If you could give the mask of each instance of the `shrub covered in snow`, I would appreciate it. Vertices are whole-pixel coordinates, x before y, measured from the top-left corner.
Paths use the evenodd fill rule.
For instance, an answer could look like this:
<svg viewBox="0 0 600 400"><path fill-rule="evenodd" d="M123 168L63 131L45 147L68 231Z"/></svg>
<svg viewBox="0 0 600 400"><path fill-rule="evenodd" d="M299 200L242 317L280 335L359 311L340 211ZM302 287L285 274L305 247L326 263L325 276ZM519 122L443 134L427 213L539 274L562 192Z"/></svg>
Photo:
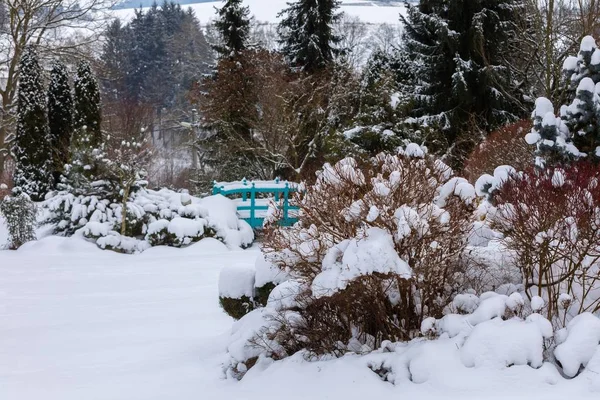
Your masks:
<svg viewBox="0 0 600 400"><path fill-rule="evenodd" d="M545 316L557 326L563 326L577 314L600 311L600 192L599 188L600 170L595 164L577 163L564 168L555 167L512 174L499 186L494 198L496 207L489 210L492 227L503 235L503 244L513 255L515 265L520 269L525 290L529 297L538 296L546 300Z"/></svg>
<svg viewBox="0 0 600 400"><path fill-rule="evenodd" d="M523 140L524 134L531 131L532 125L531 121L527 120L520 121L507 125L489 134L483 142L478 145L465 162L464 171L465 176L470 182L474 182L481 176L485 174L492 174L497 167L505 165L509 165L513 167L517 170L524 170L533 164L534 160L534 149Z"/></svg>
<svg viewBox="0 0 600 400"><path fill-rule="evenodd" d="M395 155L380 155L361 168L354 159L347 158L334 165L326 164L316 180L297 201L300 208L299 223L291 228L274 227L267 231L264 246L268 258L297 282L293 319L288 313L280 319L280 333L286 330L294 333L285 341L293 352L295 344L314 353L343 353L361 344L373 348L385 340L397 340L410 338L417 334L423 318L428 315L439 316L455 294L466 289L463 257L476 199L475 189L465 179L454 177L449 167L429 156L417 144L410 144Z"/></svg>
<svg viewBox="0 0 600 400"><path fill-rule="evenodd" d="M235 319L239 319L246 314L258 307L262 307L266 306L274 288L280 283L285 282L289 277L270 262L268 262L263 256L259 256L254 265L239 265L227 266L222 269L219 278L219 300L220 304L226 313Z"/></svg>
<svg viewBox="0 0 600 400"><path fill-rule="evenodd" d="M0 213L4 218L8 229L9 239L8 247L11 249L16 249L26 242L36 239L35 229L37 209L34 203L30 200L29 196L17 189L13 189L13 194L4 197L4 199L0 199Z"/></svg>
<svg viewBox="0 0 600 400"><path fill-rule="evenodd" d="M179 193L165 189L157 191L140 188L130 195L126 203L127 208L124 213L122 200L113 200L94 195L76 195L70 192L61 192L42 203L45 223L54 223L56 234L70 235L79 230L88 238L95 240L99 247L129 253L142 251L151 246L163 245L179 247L188 245L207 237L216 237L232 247L246 247L253 241L254 235L250 226L244 221L237 218L235 204L230 200L220 195L213 196L201 199L193 197L186 193ZM121 234L123 215L127 219L125 234Z"/></svg>

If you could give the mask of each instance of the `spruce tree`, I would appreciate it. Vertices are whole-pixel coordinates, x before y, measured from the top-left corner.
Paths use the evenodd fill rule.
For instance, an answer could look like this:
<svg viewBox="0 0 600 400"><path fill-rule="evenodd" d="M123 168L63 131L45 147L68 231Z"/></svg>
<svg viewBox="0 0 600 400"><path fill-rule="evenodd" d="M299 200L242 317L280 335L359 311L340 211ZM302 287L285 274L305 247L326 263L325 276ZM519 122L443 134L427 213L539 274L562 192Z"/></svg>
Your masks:
<svg viewBox="0 0 600 400"><path fill-rule="evenodd" d="M333 25L342 15L336 12L340 4L339 0L300 0L293 3L288 3L288 7L279 14L283 18L278 28L281 39L282 50L292 67L301 69L309 73L313 73L329 65L340 51L335 47L341 40L333 33Z"/></svg>
<svg viewBox="0 0 600 400"><path fill-rule="evenodd" d="M81 61L78 65L74 85L74 127L76 131L74 139L76 147L80 148L83 146L92 149L100 147L102 143L101 122L101 107L99 87L96 78L91 69L90 64L86 61Z"/></svg>
<svg viewBox="0 0 600 400"><path fill-rule="evenodd" d="M27 46L22 54L19 65L19 81L17 101L17 123L13 151L15 163L14 185L19 187L35 201L42 200L52 185L52 154L46 104L46 97L43 85L43 71L38 61L37 52L33 46Z"/></svg>
<svg viewBox="0 0 600 400"><path fill-rule="evenodd" d="M516 30L516 20L523 7L519 0L423 0L417 5L409 5L406 17L400 16L405 26L402 51L410 69L410 81L404 90L412 99L413 106L412 115L422 125L437 125L445 133L447 145L463 155L471 149L458 149L457 141L472 146L477 142L479 135L478 130L489 131L521 116L525 111L519 89L515 85L507 60L511 53L511 46L519 45Z"/></svg>
<svg viewBox="0 0 600 400"><path fill-rule="evenodd" d="M53 152L53 170L55 182L56 183L65 166L69 161L70 143L73 132L73 102L67 68L62 62L56 61L53 65L51 72L47 98L48 98L48 118L50 134L50 141Z"/></svg>
<svg viewBox="0 0 600 400"><path fill-rule="evenodd" d="M249 8L242 6L242 0L226 0L222 8L218 9L218 18L214 23L215 27L220 34L222 40L222 44L213 47L221 56L235 56L239 54L248 47L248 39L250 28Z"/></svg>

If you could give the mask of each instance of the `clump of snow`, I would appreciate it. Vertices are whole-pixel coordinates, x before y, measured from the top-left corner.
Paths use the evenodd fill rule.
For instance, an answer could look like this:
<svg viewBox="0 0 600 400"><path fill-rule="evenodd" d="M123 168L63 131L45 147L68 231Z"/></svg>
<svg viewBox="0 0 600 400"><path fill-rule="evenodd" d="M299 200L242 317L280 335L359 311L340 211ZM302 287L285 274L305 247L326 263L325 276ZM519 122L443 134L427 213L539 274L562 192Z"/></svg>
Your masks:
<svg viewBox="0 0 600 400"><path fill-rule="evenodd" d="M485 174L478 178L475 184L475 190L478 196L483 196L493 194L496 190L502 186L502 184L508 180L510 176L516 173L516 170L511 166L506 165L502 165L495 168L493 175Z"/></svg>
<svg viewBox="0 0 600 400"><path fill-rule="evenodd" d="M574 377L579 371L582 365L584 368L592 358L600 343L600 319L590 313L583 313L573 318L567 325L564 340L555 349L554 354L556 358L562 366L564 374L570 377Z"/></svg>
<svg viewBox="0 0 600 400"><path fill-rule="evenodd" d="M589 35L586 35L582 40L580 46L580 51L587 52L596 49L596 42L593 36Z"/></svg>
<svg viewBox="0 0 600 400"><path fill-rule="evenodd" d="M476 310L479 305L480 301L476 295L472 294L458 294L453 300L453 306L460 312L466 314L471 314Z"/></svg>
<svg viewBox="0 0 600 400"><path fill-rule="evenodd" d="M544 308L545 304L545 302L543 298L539 296L533 296L531 300L531 307L534 312L538 312Z"/></svg>
<svg viewBox="0 0 600 400"><path fill-rule="evenodd" d="M218 285L219 291L219 296L228 298L239 299L245 296L252 299L254 293L255 271L254 267L252 265L244 264L235 264L233 265L225 266L220 272Z"/></svg>
<svg viewBox="0 0 600 400"><path fill-rule="evenodd" d="M389 233L379 228L369 228L365 233L365 237L358 239L347 240L331 248L323 261L322 272L315 277L311 287L315 297L328 296L347 287L348 283L357 277L374 273L392 273L408 279L411 275L411 270L407 263L399 257L394 247L394 240Z"/></svg>
<svg viewBox="0 0 600 400"><path fill-rule="evenodd" d="M595 85L594 81L590 78L588 77L584 77L579 83L576 91L579 93L580 92L584 92L594 93L595 91Z"/></svg>
<svg viewBox="0 0 600 400"><path fill-rule="evenodd" d="M538 97L535 102L535 107L533 112L532 117L544 118L547 113L554 113L554 107L551 101L544 97Z"/></svg>
<svg viewBox="0 0 600 400"><path fill-rule="evenodd" d="M268 298L267 307L270 307L278 311L293 308L297 306L297 297L302 291L305 286L302 282L295 280L288 280L276 286L271 292Z"/></svg>
<svg viewBox="0 0 600 400"><path fill-rule="evenodd" d="M544 337L537 324L531 321L524 321L517 319L511 319L504 322L500 317L478 324L470 334L461 350L461 359L466 367L476 367L487 366L501 368L513 365L529 365L535 368L541 367L543 362Z"/></svg>
<svg viewBox="0 0 600 400"><path fill-rule="evenodd" d="M525 303L525 301L520 293L516 292L508 296L506 300L506 304L507 308L514 312L519 312L524 307Z"/></svg>
<svg viewBox="0 0 600 400"><path fill-rule="evenodd" d="M485 293L480 296L480 305L473 313L468 316L468 322L472 325L477 325L482 322L490 320L494 318L501 317L506 313L506 302L509 296L501 295L491 292L488 293Z"/></svg>
<svg viewBox="0 0 600 400"><path fill-rule="evenodd" d="M454 177L447 181L441 188L436 203L439 207L444 207L449 197L452 195L458 196L463 201L467 204L471 204L477 196L477 193L475 189L466 179L459 177Z"/></svg>
<svg viewBox="0 0 600 400"><path fill-rule="evenodd" d="M290 279L289 275L272 263L266 260L265 256L262 253L257 259L255 265L255 283L254 283L256 287L261 287L269 283L279 284Z"/></svg>
<svg viewBox="0 0 600 400"><path fill-rule="evenodd" d="M410 143L405 147L404 152L404 154L410 157L421 158L425 156L425 153L422 148L418 144L414 143Z"/></svg>
<svg viewBox="0 0 600 400"><path fill-rule="evenodd" d="M578 62L578 58L574 56L568 56L563 63L563 68L562 66L563 71L574 71L577 67ZM594 54L596 53L595 51Z"/></svg>

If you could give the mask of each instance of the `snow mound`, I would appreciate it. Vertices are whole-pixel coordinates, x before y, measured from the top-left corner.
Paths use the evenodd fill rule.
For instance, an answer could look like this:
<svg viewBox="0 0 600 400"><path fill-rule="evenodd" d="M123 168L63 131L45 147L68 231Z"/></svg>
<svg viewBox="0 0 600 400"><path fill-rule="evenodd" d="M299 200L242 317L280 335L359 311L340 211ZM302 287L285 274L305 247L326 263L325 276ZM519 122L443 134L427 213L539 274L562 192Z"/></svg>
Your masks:
<svg viewBox="0 0 600 400"><path fill-rule="evenodd" d="M245 296L252 299L254 292L255 269L252 265L244 264L234 264L236 265L226 266L220 272L218 285L220 298L221 297L240 299Z"/></svg>
<svg viewBox="0 0 600 400"><path fill-rule="evenodd" d="M370 228L365 232L365 237L358 239L347 240L331 248L323 260L322 272L316 276L312 283L312 290L315 297L329 296L347 287L348 283L360 276L376 273L393 273L408 278L411 274L411 270L407 263L400 258L395 250L392 236L381 228Z"/></svg>
<svg viewBox="0 0 600 400"><path fill-rule="evenodd" d="M256 274L255 277L255 287L261 287L269 283L279 284L289 279L289 275L284 272L275 265L270 262L266 260L265 256L261 254L257 259L255 265Z"/></svg>
<svg viewBox="0 0 600 400"><path fill-rule="evenodd" d="M566 328L566 337L564 341L556 347L554 354L556 358L562 366L564 374L569 377L573 377L577 375L581 367L586 367L588 363L594 355L600 342L600 319L590 313L583 313L573 318L568 324Z"/></svg>
<svg viewBox="0 0 600 400"><path fill-rule="evenodd" d="M543 347L544 339L537 325L515 319L504 321L498 317L490 321L484 322L476 326L467 339L461 351L461 359L466 367L478 367L487 366L501 368L513 365L529 365L535 368L541 367L543 360Z"/></svg>

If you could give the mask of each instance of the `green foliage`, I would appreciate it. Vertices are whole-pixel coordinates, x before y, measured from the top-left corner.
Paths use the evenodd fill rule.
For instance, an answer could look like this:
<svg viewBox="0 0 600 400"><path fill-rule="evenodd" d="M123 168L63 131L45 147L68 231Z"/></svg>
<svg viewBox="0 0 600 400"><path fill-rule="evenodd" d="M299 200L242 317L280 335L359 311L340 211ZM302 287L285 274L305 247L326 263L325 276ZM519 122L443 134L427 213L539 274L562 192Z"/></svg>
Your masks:
<svg viewBox="0 0 600 400"><path fill-rule="evenodd" d="M215 20L214 25L221 37L222 45L213 47L222 56L234 56L245 50L248 46L248 38L250 31L250 12L247 6L242 6L242 0L225 0L225 4L218 11L219 17Z"/></svg>
<svg viewBox="0 0 600 400"><path fill-rule="evenodd" d="M186 11L178 3L166 1L159 6L155 4L147 10L136 10L133 19L126 24L116 21L111 24L106 32L106 41L103 51L102 59L107 79L103 82L107 92L120 98L126 98L132 101L151 105L160 110L164 107L169 109L175 106L187 103L186 95L200 75L209 71L209 67L213 60L210 48L199 25L197 18L191 10Z"/></svg>
<svg viewBox="0 0 600 400"><path fill-rule="evenodd" d="M76 145L79 149L85 147L94 149L99 147L103 142L102 138L101 125L102 121L101 110L100 93L98 83L89 63L86 61L81 61L78 65L74 83L74 126L77 131L75 138Z"/></svg>
<svg viewBox="0 0 600 400"><path fill-rule="evenodd" d="M55 180L60 173L63 172L65 165L69 162L70 146L71 137L73 133L73 102L67 69L63 63L56 61L53 65L50 75L50 80L47 97L48 99L48 120L50 132L51 145L53 153L53 170L55 174Z"/></svg>
<svg viewBox="0 0 600 400"><path fill-rule="evenodd" d="M34 229L36 221L36 216L37 210L35 206L27 195L16 190L12 196L6 196L0 203L0 212L4 217L9 235L9 241L8 245L10 249L16 249L26 242L36 239Z"/></svg>
<svg viewBox="0 0 600 400"><path fill-rule="evenodd" d="M269 282L264 285L260 287L255 287L254 292L254 299L255 304L263 307L267 305L267 303L269 296L272 291L276 286L273 282Z"/></svg>
<svg viewBox="0 0 600 400"><path fill-rule="evenodd" d="M254 301L246 296L242 296L241 298L237 299L226 297L219 297L219 304L228 315L237 320L241 318L255 308Z"/></svg>
<svg viewBox="0 0 600 400"><path fill-rule="evenodd" d="M336 14L340 2L336 0L301 0L287 4L290 6L279 14L282 19L279 26L280 41L282 45L282 52L288 60L292 67L300 69L309 73L313 73L326 67L332 62L339 51L335 46L341 40L333 33L333 24L339 19L341 14Z"/></svg>
<svg viewBox="0 0 600 400"><path fill-rule="evenodd" d="M189 244L197 242L205 238L212 238L216 237L216 231L211 227L207 227L202 232L195 236L186 236L185 238L181 238L174 234L169 232L167 228L164 228L159 231L146 235L146 239L150 244L152 246L157 246L161 245L175 247L180 247L189 245Z"/></svg>
<svg viewBox="0 0 600 400"><path fill-rule="evenodd" d="M504 0L493 2L482 0L428 0L408 7L407 17L400 17L405 26L401 51L410 79L404 86L404 91L413 101L411 115L419 125L437 126L445 132L448 144L457 154L456 158L467 152L462 146L470 146L480 140L481 130L488 131L523 116L526 110L521 90L512 77L511 68L507 61L518 43L516 21L524 6L517 0Z"/></svg>
<svg viewBox="0 0 600 400"><path fill-rule="evenodd" d="M13 157L15 162L14 185L19 187L34 200L41 200L52 187L52 153L46 105L46 96L43 84L43 71L38 61L37 53L34 47L27 46L19 62L20 75L17 100L17 124L13 148Z"/></svg>

